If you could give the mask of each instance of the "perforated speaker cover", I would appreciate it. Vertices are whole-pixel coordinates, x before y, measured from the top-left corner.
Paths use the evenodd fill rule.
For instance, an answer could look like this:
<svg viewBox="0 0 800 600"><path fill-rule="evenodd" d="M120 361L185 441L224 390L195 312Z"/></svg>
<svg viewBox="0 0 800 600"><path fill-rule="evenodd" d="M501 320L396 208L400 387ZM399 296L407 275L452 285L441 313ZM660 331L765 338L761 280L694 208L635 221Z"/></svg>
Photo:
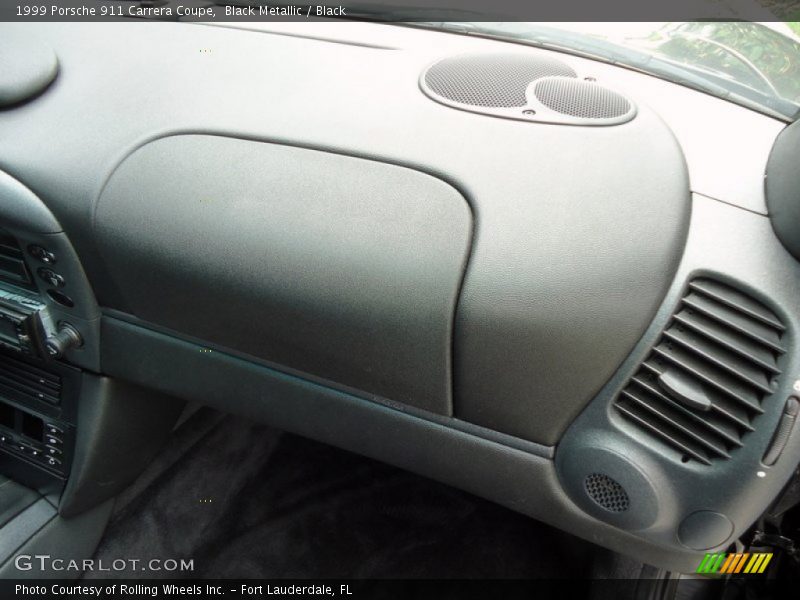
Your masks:
<svg viewBox="0 0 800 600"><path fill-rule="evenodd" d="M618 93L593 83L581 80L549 77L538 81L534 87L534 95L537 100L547 107L556 112L580 118L591 119L616 119L624 116L631 111L631 103Z"/></svg>
<svg viewBox="0 0 800 600"><path fill-rule="evenodd" d="M624 488L615 480L607 475L599 473L593 473L584 480L584 487L587 493L598 505L607 510L615 513L622 512L628 509L630 505L630 499Z"/></svg>
<svg viewBox="0 0 800 600"><path fill-rule="evenodd" d="M493 116L528 121L580 125L611 125L626 122L635 116L635 108L632 102L620 94L591 81L579 80L573 68L561 61L553 58L517 53L474 54L445 58L435 63L424 71L420 79L420 86L424 93L441 104L462 110Z"/></svg>
<svg viewBox="0 0 800 600"><path fill-rule="evenodd" d="M547 76L576 77L573 69L560 61L517 54L487 54L485 55L467 55L444 59L431 66L424 74L424 80L429 90L440 97L459 104L484 107L523 107L527 105L526 91L531 82Z"/></svg>

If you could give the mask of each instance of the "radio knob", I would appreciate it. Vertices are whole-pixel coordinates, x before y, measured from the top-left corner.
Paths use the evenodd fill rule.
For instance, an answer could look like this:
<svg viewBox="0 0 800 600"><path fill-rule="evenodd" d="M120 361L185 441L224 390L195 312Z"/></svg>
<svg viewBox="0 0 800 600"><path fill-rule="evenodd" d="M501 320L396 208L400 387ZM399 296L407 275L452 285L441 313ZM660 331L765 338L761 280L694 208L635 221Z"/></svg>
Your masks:
<svg viewBox="0 0 800 600"><path fill-rule="evenodd" d="M51 337L47 338L46 343L47 351L51 358L61 358L65 352L72 348L78 347L82 345L83 341L79 333L68 323L64 323L60 327L59 331Z"/></svg>

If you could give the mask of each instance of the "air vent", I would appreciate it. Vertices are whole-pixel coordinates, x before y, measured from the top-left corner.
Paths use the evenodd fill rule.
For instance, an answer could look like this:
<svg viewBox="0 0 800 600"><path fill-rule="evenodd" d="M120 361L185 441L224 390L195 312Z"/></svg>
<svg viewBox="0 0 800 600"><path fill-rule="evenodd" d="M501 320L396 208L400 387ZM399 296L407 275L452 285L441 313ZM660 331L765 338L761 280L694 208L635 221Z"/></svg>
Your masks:
<svg viewBox="0 0 800 600"><path fill-rule="evenodd" d="M60 404L61 378L57 375L53 374L6 355L0 355L0 397L18 401L35 400L42 401L52 404Z"/></svg>
<svg viewBox="0 0 800 600"><path fill-rule="evenodd" d="M28 286L31 282L30 274L25 264L22 251L14 237L0 228L0 278L19 285Z"/></svg>
<svg viewBox="0 0 800 600"><path fill-rule="evenodd" d="M743 445L743 439L753 428L753 420L764 411L764 402L771 395L780 372L779 358L785 351L785 327L769 309L740 291L715 281L703 278L691 281L685 295L658 343L615 401L616 408L623 416L681 453L684 462L694 460L709 466L714 459L729 459L733 450Z"/></svg>

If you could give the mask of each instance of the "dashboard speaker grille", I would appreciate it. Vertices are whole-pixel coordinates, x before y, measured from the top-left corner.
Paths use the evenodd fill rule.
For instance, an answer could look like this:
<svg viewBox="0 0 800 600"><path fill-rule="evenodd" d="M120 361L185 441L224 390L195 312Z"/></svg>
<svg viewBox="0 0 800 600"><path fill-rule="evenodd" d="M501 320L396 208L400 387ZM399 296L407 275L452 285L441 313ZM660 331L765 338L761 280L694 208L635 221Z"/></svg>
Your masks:
<svg viewBox="0 0 800 600"><path fill-rule="evenodd" d="M465 105L483 107L523 107L527 105L526 90L534 80L548 76L575 77L576 74L572 68L558 60L513 54L482 54L453 57L441 60L428 69L424 76L425 83L431 92L452 102Z"/></svg>
<svg viewBox="0 0 800 600"><path fill-rule="evenodd" d="M579 118L594 119L610 119L622 117L631 111L632 106L629 101L620 94L591 82L560 77L553 77L538 81L534 88L534 94L537 100L547 107L556 112Z"/></svg>
<svg viewBox="0 0 800 600"><path fill-rule="evenodd" d="M591 499L603 508L611 512L618 513L626 511L630 505L630 499L624 488L616 481L612 478L604 474L594 473L588 476L584 482L584 488Z"/></svg>
<svg viewBox="0 0 800 600"><path fill-rule="evenodd" d="M627 419L681 453L683 462L694 460L707 465L714 459L729 459L731 451L743 445L743 439L753 428L754 419L764 412L763 403L772 394L780 374L779 359L786 349L786 329L777 316L763 305L737 289L706 278L699 278L689 282L688 290L657 344L615 401L616 409Z"/></svg>

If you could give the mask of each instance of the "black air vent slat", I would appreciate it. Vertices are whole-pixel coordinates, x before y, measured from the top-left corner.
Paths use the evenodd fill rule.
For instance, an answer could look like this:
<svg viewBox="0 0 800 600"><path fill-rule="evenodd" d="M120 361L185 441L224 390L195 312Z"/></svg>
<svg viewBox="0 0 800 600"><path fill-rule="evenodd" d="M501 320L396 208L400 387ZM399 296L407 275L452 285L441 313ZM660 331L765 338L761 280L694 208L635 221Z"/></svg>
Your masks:
<svg viewBox="0 0 800 600"><path fill-rule="evenodd" d="M752 431L750 424L750 419L746 410L739 404L733 402L721 394L713 390L707 390L708 394L712 397L712 410L718 413L722 416L730 421L735 425L747 431ZM663 372L663 368L658 366L651 362L646 362L642 364L642 372L649 373L657 377Z"/></svg>
<svg viewBox="0 0 800 600"><path fill-rule="evenodd" d="M657 427L646 418L643 417L630 407L623 402L619 402L617 405L618 410L644 428L662 439L672 446L677 447L680 451L706 465L710 465L711 463L706 454L700 450L687 444L678 437L672 435L665 429Z"/></svg>
<svg viewBox="0 0 800 600"><path fill-rule="evenodd" d="M688 331L682 331L676 328L665 331L665 337L678 343L686 349L697 354L704 359L725 370L736 377L766 393L772 392L764 370L724 348L709 342L701 336Z"/></svg>
<svg viewBox="0 0 800 600"><path fill-rule="evenodd" d="M709 279L690 281L686 295L651 352L615 400L615 405L621 416L681 453L683 462L693 460L708 465L714 460L731 459L731 452L745 444L743 438L754 429L754 421L764 412L781 371L779 360L787 345L786 328L768 308L739 291Z"/></svg>
<svg viewBox="0 0 800 600"><path fill-rule="evenodd" d="M761 321L769 327L780 332L786 331L784 325L767 309L739 291L722 285L714 281L705 279L696 279L689 284L690 288L714 299L742 313Z"/></svg>
<svg viewBox="0 0 800 600"><path fill-rule="evenodd" d="M712 438L699 433L692 427L697 425L678 411L668 408L669 404L660 405L648 400L646 396L638 394L628 389L622 392L628 399L654 416L658 421L671 427L704 448L720 457L727 458L731 457L724 447L711 442ZM701 424L702 429L706 429L705 424Z"/></svg>
<svg viewBox="0 0 800 600"><path fill-rule="evenodd" d="M757 393L751 388L742 384L736 379L714 365L710 364L682 349L675 347L669 348L661 344L653 349L656 354L693 375L702 381L712 386L736 400L744 406L757 412L763 412L759 405Z"/></svg>
<svg viewBox="0 0 800 600"><path fill-rule="evenodd" d="M774 374L780 373L775 356L770 350L733 330L727 329L715 321L706 317L699 313L690 313L686 310L682 310L674 316L677 321L696 332L700 333L717 343L741 355Z"/></svg>
<svg viewBox="0 0 800 600"><path fill-rule="evenodd" d="M0 256L5 256L17 260L23 259L23 254L21 250L17 247L9 245L0 240Z"/></svg>
<svg viewBox="0 0 800 600"><path fill-rule="evenodd" d="M683 299L685 305L719 321L723 324L750 337L756 341L769 347L783 353L784 349L780 342L780 335L774 330L760 323L739 314L729 307L715 302L703 296L696 294L691 294Z"/></svg>
<svg viewBox="0 0 800 600"><path fill-rule="evenodd" d="M656 397L659 401L684 415L700 426L707 428L733 446L742 446L735 426L742 424L733 418L734 423L731 423L731 418L726 414L713 411L701 416L679 404L661 392L657 387L657 381L638 375L631 380L651 395Z"/></svg>
<svg viewBox="0 0 800 600"><path fill-rule="evenodd" d="M23 253L14 237L2 230L0 230L0 254L15 259L23 259Z"/></svg>

